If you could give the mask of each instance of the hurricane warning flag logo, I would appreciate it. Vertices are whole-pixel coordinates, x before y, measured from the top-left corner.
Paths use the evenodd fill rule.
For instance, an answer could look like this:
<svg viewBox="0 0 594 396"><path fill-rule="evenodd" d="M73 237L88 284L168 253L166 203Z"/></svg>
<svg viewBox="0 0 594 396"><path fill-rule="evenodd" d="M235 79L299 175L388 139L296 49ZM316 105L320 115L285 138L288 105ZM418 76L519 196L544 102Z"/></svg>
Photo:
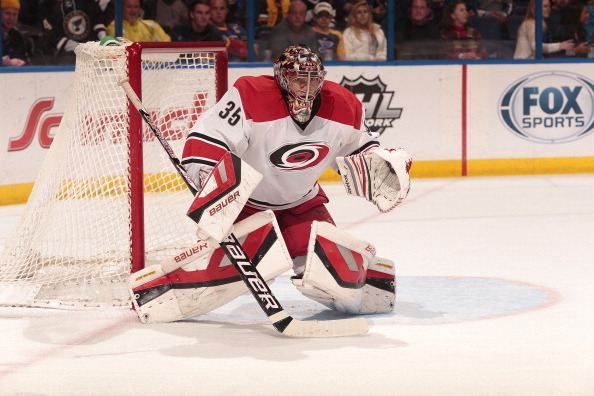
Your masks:
<svg viewBox="0 0 594 396"><path fill-rule="evenodd" d="M533 142L549 144L565 143L579 139L587 135L594 130L594 83L585 77L574 73L562 71L548 71L524 77L510 85L501 96L499 103L499 115L501 120L512 133L519 137Z"/></svg>
<svg viewBox="0 0 594 396"><path fill-rule="evenodd" d="M393 126L393 122L401 117L402 108L391 108L390 106L394 95L394 91L386 91L387 85L382 82L379 76L372 80L368 80L361 76L352 81L344 76L340 84L355 94L365 107L366 118L365 123L370 132L375 134L380 135L384 132L386 128Z"/></svg>
<svg viewBox="0 0 594 396"><path fill-rule="evenodd" d="M330 149L324 142L312 142L306 141L293 144L285 145L277 149L269 155L270 162L277 168L286 171L291 171L302 170L314 167L324 160L330 151Z"/></svg>

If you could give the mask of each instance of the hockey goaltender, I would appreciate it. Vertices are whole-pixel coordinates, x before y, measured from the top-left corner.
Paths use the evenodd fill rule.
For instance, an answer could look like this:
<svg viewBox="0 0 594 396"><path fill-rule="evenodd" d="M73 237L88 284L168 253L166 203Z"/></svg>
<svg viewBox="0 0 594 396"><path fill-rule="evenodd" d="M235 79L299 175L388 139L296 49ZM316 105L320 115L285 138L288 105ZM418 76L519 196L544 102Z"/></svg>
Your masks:
<svg viewBox="0 0 594 396"><path fill-rule="evenodd" d="M392 312L395 299L395 274L393 261L377 256L373 245L337 228L325 205L329 200L317 180L329 166L339 171L348 194L362 197L376 205L382 213L392 210L405 199L409 191L411 158L403 149L384 148L366 129L364 107L352 92L334 82L324 80L326 72L318 55L304 45L292 45L285 49L274 62L274 76L240 77L219 102L201 116L190 131L184 148L182 165L193 182L200 190L190 211L195 213L200 205L211 198L230 193L234 198L218 204L220 210L206 211L208 220L198 222L200 242L175 257L158 265L149 266L131 276L130 286L139 318L145 323L166 322L193 317L213 310L246 292L246 283L238 275L237 266L229 265L229 255L222 254L219 244L230 233L236 236L264 279L268 281L293 268L292 282L304 295L340 312L355 314Z"/></svg>

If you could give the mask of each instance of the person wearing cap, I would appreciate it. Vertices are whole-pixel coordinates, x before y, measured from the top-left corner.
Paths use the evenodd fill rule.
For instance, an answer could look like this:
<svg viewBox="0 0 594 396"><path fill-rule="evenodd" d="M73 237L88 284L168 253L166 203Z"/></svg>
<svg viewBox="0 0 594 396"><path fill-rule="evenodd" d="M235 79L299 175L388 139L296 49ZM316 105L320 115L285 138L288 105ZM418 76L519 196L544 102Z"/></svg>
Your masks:
<svg viewBox="0 0 594 396"><path fill-rule="evenodd" d="M2 16L1 15L2 31L2 62L3 66L21 66L26 65L29 61L30 47L22 34L16 27L21 6L19 0L1 0Z"/></svg>
<svg viewBox="0 0 594 396"><path fill-rule="evenodd" d="M319 52L321 57L324 61L341 60L345 60L345 50L343 37L340 31L330 28L331 24L335 15L335 11L332 6L332 5L326 2L320 2L313 8L313 24L312 28L316 34L316 38L319 45Z"/></svg>

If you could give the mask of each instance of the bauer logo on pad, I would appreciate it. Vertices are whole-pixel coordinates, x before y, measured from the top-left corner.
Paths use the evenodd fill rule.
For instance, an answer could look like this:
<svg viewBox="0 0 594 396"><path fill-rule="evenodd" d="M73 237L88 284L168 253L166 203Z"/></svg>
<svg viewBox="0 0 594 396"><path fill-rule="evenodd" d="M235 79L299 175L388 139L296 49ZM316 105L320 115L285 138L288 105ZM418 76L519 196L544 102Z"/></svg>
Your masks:
<svg viewBox="0 0 594 396"><path fill-rule="evenodd" d="M228 152L213 169L203 186L196 196L188 212L189 217L198 222L204 213L224 201L228 201L228 194L232 192L241 182L241 160L236 156Z"/></svg>
<svg viewBox="0 0 594 396"><path fill-rule="evenodd" d="M262 178L261 174L256 171L234 154L227 152L212 170L200 191L196 194L195 198L188 211L187 215L198 224L201 231L219 242L231 232L232 226L253 191Z"/></svg>

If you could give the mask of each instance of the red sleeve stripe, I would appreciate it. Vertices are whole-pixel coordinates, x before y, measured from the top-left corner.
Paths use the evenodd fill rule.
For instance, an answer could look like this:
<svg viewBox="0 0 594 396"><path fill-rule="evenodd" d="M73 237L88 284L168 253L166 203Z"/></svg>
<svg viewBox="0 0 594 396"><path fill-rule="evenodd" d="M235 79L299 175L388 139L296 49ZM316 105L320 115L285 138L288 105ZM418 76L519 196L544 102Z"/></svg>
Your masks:
<svg viewBox="0 0 594 396"><path fill-rule="evenodd" d="M188 163L195 162L191 159L201 159L205 161L211 160L215 165L229 150L225 149L226 145L223 146L215 144L199 139L189 139L184 146L182 163ZM211 163L201 162L210 165L214 165Z"/></svg>
<svg viewBox="0 0 594 396"><path fill-rule="evenodd" d="M193 132L189 134L187 139L191 141L192 140L197 140L205 142L210 144L219 146L227 151L231 151L228 145L224 142L222 140L216 139L204 134L196 132Z"/></svg>

